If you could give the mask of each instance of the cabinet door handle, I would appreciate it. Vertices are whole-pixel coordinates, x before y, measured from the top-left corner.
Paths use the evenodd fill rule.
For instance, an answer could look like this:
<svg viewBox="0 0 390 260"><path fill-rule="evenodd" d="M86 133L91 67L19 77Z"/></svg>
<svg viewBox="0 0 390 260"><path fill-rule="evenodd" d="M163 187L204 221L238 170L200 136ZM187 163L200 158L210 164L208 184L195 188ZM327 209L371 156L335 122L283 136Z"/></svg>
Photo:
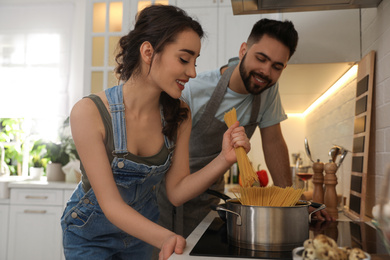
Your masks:
<svg viewBox="0 0 390 260"><path fill-rule="evenodd" d="M45 210L24 210L24 213L29 214L45 214L48 212Z"/></svg>
<svg viewBox="0 0 390 260"><path fill-rule="evenodd" d="M27 199L39 199L44 200L48 199L48 196L34 196L28 195L24 197Z"/></svg>

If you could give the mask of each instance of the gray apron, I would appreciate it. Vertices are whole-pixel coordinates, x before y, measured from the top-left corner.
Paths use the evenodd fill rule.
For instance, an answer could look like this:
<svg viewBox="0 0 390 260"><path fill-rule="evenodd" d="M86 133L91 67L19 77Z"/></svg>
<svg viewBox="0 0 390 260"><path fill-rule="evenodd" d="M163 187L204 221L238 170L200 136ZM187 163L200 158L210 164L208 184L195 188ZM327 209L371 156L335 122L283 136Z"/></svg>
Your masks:
<svg viewBox="0 0 390 260"><path fill-rule="evenodd" d="M227 129L226 124L214 117L223 99L227 89L232 72L236 66L232 66L227 69L222 76L209 101L203 114L198 122L192 129L189 148L190 150L190 172L193 173L199 170L209 163L221 152L222 146L223 135ZM169 201L166 196L165 185L165 178L160 185L160 190L158 196L158 200L160 215L159 224L182 236L187 237L205 217L210 212L210 205L214 205L218 204L220 199L205 193L191 200L179 207L174 207ZM258 124L257 119L260 108L260 95L256 95L253 100L250 121L245 127L246 134L250 138L253 134ZM222 175L210 188L224 193L224 179Z"/></svg>

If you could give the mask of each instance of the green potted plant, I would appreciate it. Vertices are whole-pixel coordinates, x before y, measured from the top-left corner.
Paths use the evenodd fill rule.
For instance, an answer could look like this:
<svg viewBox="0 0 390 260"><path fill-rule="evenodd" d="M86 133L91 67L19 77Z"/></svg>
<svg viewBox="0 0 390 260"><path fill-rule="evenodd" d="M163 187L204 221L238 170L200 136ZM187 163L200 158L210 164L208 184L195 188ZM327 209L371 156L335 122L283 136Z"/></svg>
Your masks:
<svg viewBox="0 0 390 260"><path fill-rule="evenodd" d="M48 162L46 168L46 172L48 181L65 181L65 176L61 168L74 159L79 159L73 140L70 134L69 125L69 117L63 123L59 130L59 142L46 142L45 144L46 152L45 157Z"/></svg>
<svg viewBox="0 0 390 260"><path fill-rule="evenodd" d="M38 156L33 156L32 161L32 165L29 170L29 172L31 179L36 180L40 180L41 176L45 175L44 174L44 167L43 160L40 156L36 155Z"/></svg>
<svg viewBox="0 0 390 260"><path fill-rule="evenodd" d="M17 118L0 118L0 141L4 147L4 155L5 164L3 169L0 169L0 171L12 175L22 175L22 171L23 155L22 151L26 136L25 132L22 129L22 125L25 119Z"/></svg>
<svg viewBox="0 0 390 260"><path fill-rule="evenodd" d="M46 153L45 157L49 160L49 163L58 163L62 165L63 166L67 164L70 160L70 156L67 148L68 144L65 142L56 142L58 143L53 142L50 142L46 143Z"/></svg>
<svg viewBox="0 0 390 260"><path fill-rule="evenodd" d="M39 180L44 174L44 170L46 163L45 159L43 157L44 150L46 145L39 141L36 141L33 146L30 152L31 160L29 171L31 179Z"/></svg>

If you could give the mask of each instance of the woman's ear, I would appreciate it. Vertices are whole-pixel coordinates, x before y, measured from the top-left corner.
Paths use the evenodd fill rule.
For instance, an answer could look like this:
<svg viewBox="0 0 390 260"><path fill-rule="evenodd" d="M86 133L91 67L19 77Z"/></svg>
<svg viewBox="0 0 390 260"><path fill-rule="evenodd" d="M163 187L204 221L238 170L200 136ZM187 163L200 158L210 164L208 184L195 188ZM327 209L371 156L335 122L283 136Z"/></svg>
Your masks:
<svg viewBox="0 0 390 260"><path fill-rule="evenodd" d="M243 42L240 47L239 54L239 59L242 60L243 56L246 54L247 50L247 43L245 42Z"/></svg>
<svg viewBox="0 0 390 260"><path fill-rule="evenodd" d="M149 43L151 42L146 41L144 42L143 42L140 48L140 52L142 59L146 64L150 65L151 63L154 51L153 46Z"/></svg>

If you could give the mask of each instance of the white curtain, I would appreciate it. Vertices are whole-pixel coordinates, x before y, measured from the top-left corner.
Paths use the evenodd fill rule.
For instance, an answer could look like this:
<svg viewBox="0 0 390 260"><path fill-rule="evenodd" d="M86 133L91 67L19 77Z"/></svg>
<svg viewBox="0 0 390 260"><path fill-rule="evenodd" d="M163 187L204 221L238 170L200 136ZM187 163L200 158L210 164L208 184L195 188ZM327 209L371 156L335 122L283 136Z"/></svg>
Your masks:
<svg viewBox="0 0 390 260"><path fill-rule="evenodd" d="M64 118L69 114L70 73L72 37L74 26L74 4L70 2L38 3L31 4L0 4L0 118Z"/></svg>

